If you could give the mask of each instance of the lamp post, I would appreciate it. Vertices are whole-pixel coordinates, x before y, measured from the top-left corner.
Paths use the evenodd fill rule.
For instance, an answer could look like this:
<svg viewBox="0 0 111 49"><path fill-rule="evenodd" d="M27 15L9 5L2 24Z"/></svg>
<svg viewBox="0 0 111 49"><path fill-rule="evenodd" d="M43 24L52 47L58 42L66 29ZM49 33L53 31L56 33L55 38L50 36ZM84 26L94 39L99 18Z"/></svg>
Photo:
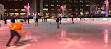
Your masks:
<svg viewBox="0 0 111 49"><path fill-rule="evenodd" d="M25 9L26 7L27 13L28 23L29 25L29 7L30 9L29 2L27 6L24 6Z"/></svg>
<svg viewBox="0 0 111 49"><path fill-rule="evenodd" d="M109 7L109 2L110 1L106 0L106 17L108 17Z"/></svg>
<svg viewBox="0 0 111 49"><path fill-rule="evenodd" d="M62 13L62 17L64 17L64 11L66 7L66 5L62 6L61 5Z"/></svg>
<svg viewBox="0 0 111 49"><path fill-rule="evenodd" d="M23 7L26 9L27 13L27 19L29 14L29 9L30 7L28 2L28 5Z"/></svg>
<svg viewBox="0 0 111 49"><path fill-rule="evenodd" d="M29 2L27 8L26 6L27 12L27 19L29 16L28 17L29 14L29 7L30 9Z"/></svg>

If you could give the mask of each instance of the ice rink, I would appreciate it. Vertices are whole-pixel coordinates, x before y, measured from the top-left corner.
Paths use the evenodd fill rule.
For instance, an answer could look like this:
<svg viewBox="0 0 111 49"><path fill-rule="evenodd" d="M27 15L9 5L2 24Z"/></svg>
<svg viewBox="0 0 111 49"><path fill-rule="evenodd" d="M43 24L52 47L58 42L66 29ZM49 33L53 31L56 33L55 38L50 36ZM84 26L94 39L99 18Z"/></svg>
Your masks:
<svg viewBox="0 0 111 49"><path fill-rule="evenodd" d="M57 27L56 22L52 21L50 25L50 22L39 22L39 25L37 26L34 25L34 22L30 24L25 24L23 25L23 29L26 30L27 33L25 34L23 34L19 32L20 33L22 37L19 43L22 45L17 47L15 46L7 47L5 46L8 41L10 37L10 26L8 25L2 25L2 27L0 29L0 49L111 49L111 32L110 34L111 30L111 21L75 21L75 22L73 25L71 21L63 21L61 25L60 24L60 29L57 29ZM13 44L16 39L16 36L11 43L12 46Z"/></svg>

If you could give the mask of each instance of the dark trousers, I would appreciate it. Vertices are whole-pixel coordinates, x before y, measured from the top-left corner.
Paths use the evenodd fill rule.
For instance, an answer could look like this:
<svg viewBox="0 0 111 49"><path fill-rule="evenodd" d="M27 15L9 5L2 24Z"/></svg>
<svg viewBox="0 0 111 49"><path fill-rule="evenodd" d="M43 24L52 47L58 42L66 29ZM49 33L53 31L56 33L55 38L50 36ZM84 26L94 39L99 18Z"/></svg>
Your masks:
<svg viewBox="0 0 111 49"><path fill-rule="evenodd" d="M59 28L59 22L57 22L57 28Z"/></svg>
<svg viewBox="0 0 111 49"><path fill-rule="evenodd" d="M60 17L60 25L61 23L62 17L61 19Z"/></svg>
<svg viewBox="0 0 111 49"><path fill-rule="evenodd" d="M46 21L47 23L47 19L46 17Z"/></svg>
<svg viewBox="0 0 111 49"><path fill-rule="evenodd" d="M30 24L29 20L30 21L28 18L28 24Z"/></svg>
<svg viewBox="0 0 111 49"><path fill-rule="evenodd" d="M72 17L72 22L74 25L74 21Z"/></svg>
<svg viewBox="0 0 111 49"><path fill-rule="evenodd" d="M7 21L5 19L5 24L7 24Z"/></svg>
<svg viewBox="0 0 111 49"><path fill-rule="evenodd" d="M17 31L11 30L10 33L11 31L11 36L7 44L8 46L14 37L15 36L19 37L16 39L18 40L16 40L14 45L16 45L20 39L21 37L18 33Z"/></svg>
<svg viewBox="0 0 111 49"><path fill-rule="evenodd" d="M35 26L38 26L38 22L36 20L35 22Z"/></svg>

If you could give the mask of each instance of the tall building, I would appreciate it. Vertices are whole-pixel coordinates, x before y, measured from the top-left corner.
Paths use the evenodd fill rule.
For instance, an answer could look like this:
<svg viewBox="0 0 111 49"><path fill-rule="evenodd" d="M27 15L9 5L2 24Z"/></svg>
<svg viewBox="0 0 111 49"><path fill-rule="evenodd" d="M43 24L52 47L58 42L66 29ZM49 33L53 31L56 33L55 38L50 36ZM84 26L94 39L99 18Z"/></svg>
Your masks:
<svg viewBox="0 0 111 49"><path fill-rule="evenodd" d="M65 15L67 17L71 15L71 14L76 15L80 15L81 13L81 15L85 14L89 14L90 12L90 1L88 0L43 0L43 10L44 16L50 15L48 16L50 17L54 15L56 16L59 14L57 13L62 13L61 9L62 8L60 7L65 5L66 7L64 16Z"/></svg>

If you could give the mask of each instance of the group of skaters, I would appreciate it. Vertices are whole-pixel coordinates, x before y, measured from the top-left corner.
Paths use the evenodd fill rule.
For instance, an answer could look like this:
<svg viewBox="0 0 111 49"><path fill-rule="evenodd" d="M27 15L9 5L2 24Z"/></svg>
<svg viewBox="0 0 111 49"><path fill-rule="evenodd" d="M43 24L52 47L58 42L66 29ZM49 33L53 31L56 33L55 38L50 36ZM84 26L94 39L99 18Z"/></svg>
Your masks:
<svg viewBox="0 0 111 49"><path fill-rule="evenodd" d="M56 21L57 23L57 27L59 30L59 24L61 24L62 17L57 17ZM74 25L74 21L72 16L72 22Z"/></svg>
<svg viewBox="0 0 111 49"><path fill-rule="evenodd" d="M59 28L59 21L61 25L61 20L62 18L61 17L57 17L56 21L57 23L57 28ZM34 18L35 24L35 26L38 26L38 17L36 18ZM42 22L47 22L47 18L43 18L42 16L41 20L42 18Z"/></svg>
<svg viewBox="0 0 111 49"><path fill-rule="evenodd" d="M59 30L59 24L61 24L62 18L63 17L56 17L57 27ZM38 26L38 17L36 18L34 18L35 24L35 26ZM47 22L47 18L43 18L42 16L41 20L42 18L42 22ZM72 22L74 25L74 21L72 16ZM50 23L51 25L51 22Z"/></svg>
<svg viewBox="0 0 111 49"><path fill-rule="evenodd" d="M25 34L27 32L23 30L21 26L23 25L23 22L26 22L26 19L23 20L25 21L21 20L17 22L15 22L15 18L13 18L12 17L11 21L10 25L11 23L10 32L10 38L7 43L6 46L8 47L12 46L10 44L12 40L16 35L17 39L14 44L14 46L18 46L19 45L18 41L19 41L21 37L19 33L17 32L18 30L23 33ZM61 24L62 17L56 17L57 27L59 30L59 24ZM35 26L38 26L38 18L35 18ZM45 18L44 21L47 22L47 18ZM74 24L73 20L73 16L72 19L72 21ZM42 21L43 23L43 19L42 17ZM1 19L0 21L1 23ZM28 21L29 23L29 20Z"/></svg>
<svg viewBox="0 0 111 49"><path fill-rule="evenodd" d="M36 26L38 26L38 20L39 18L37 16L35 19L34 17L35 25ZM47 22L47 16L46 18L42 17L41 16L42 22Z"/></svg>

